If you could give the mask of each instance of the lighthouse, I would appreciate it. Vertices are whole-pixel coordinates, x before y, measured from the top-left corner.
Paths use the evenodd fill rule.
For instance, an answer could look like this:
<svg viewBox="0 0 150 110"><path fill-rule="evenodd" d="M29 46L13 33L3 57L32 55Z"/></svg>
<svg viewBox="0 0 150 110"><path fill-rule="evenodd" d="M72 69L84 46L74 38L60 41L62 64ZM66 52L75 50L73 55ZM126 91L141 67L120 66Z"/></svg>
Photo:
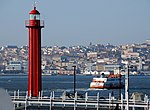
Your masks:
<svg viewBox="0 0 150 110"><path fill-rule="evenodd" d="M37 10L35 5L34 4L34 8L29 14L29 20L26 20L25 23L26 28L28 28L28 34L29 32L28 37L29 35L28 40L29 40L28 45L29 49L28 47L28 96L34 97L38 97L41 93L42 86L41 73L41 29L44 28L44 21L40 20L40 14L38 10Z"/></svg>

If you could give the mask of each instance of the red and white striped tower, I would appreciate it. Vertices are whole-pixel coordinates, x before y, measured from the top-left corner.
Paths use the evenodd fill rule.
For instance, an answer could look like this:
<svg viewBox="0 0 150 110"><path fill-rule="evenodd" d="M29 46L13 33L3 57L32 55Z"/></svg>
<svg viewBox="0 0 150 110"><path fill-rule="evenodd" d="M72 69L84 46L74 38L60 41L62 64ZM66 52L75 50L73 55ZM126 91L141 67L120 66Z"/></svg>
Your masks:
<svg viewBox="0 0 150 110"><path fill-rule="evenodd" d="M25 24L29 31L29 43L28 47L29 45L28 53L29 51L28 56L28 96L34 97L38 97L41 92L42 87L41 72L41 28L44 28L44 21L41 21L40 19L40 15L39 11L36 10L36 6L34 4L34 9L29 13L30 17L28 21L27 19L25 22Z"/></svg>

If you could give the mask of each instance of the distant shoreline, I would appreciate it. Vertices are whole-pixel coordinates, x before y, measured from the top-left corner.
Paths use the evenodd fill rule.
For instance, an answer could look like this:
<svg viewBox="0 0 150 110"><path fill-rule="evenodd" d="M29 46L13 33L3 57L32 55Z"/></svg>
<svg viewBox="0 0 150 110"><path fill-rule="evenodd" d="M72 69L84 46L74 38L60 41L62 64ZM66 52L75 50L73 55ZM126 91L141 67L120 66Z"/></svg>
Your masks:
<svg viewBox="0 0 150 110"><path fill-rule="evenodd" d="M16 72L16 74L12 73L13 74L9 73L5 74L4 73L0 73L0 76L28 76L28 74L21 73L17 74ZM56 75L61 76L73 76L73 74L42 74L42 76L58 76ZM150 74L134 74L136 75L130 74L130 76L150 76ZM98 76L100 75L91 75L87 74L89 75L81 74L76 74L76 76L96 76L94 77ZM126 75L121 75L124 76Z"/></svg>
<svg viewBox="0 0 150 110"><path fill-rule="evenodd" d="M24 73L18 74L13 74L15 73L11 74L12 73L5 74L1 73L0 76L28 76L28 74L22 74Z"/></svg>

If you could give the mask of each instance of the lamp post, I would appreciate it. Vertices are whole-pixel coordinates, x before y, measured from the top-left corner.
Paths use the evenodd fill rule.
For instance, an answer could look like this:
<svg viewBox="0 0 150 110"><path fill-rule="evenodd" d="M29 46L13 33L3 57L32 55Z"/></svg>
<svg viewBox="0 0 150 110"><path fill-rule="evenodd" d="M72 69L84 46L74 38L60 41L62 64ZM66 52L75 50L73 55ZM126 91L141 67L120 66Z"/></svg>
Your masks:
<svg viewBox="0 0 150 110"><path fill-rule="evenodd" d="M121 91L122 87L121 78L121 70L120 72L121 68L121 65L119 68L119 87L120 85L119 92L119 100L121 100Z"/></svg>
<svg viewBox="0 0 150 110"><path fill-rule="evenodd" d="M127 74L125 76L125 96L127 103L126 110L129 110L129 70L130 68L128 64L127 66Z"/></svg>
<svg viewBox="0 0 150 110"><path fill-rule="evenodd" d="M76 92L76 66L75 65L71 67L75 68L74 69L74 96Z"/></svg>

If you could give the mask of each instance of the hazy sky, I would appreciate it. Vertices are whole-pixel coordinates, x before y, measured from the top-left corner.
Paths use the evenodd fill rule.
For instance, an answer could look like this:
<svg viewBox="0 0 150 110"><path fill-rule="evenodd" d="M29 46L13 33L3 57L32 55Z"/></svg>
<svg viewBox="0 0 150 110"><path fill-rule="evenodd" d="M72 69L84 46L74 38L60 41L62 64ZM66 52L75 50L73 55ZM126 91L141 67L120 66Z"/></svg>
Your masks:
<svg viewBox="0 0 150 110"><path fill-rule="evenodd" d="M143 42L147 39L150 39L150 0L37 0L37 8L41 14L41 19L45 21L45 27L42 31L42 45L46 45L51 46L55 45L64 46L83 45L87 45L91 42L94 44L104 44L108 43L116 45L131 43L139 43ZM16 45L20 46L28 44L28 30L25 26L25 20L28 20L29 16L29 12L33 9L33 2L36 0L0 0L0 38L1 38L0 42L0 46L11 45Z"/></svg>

